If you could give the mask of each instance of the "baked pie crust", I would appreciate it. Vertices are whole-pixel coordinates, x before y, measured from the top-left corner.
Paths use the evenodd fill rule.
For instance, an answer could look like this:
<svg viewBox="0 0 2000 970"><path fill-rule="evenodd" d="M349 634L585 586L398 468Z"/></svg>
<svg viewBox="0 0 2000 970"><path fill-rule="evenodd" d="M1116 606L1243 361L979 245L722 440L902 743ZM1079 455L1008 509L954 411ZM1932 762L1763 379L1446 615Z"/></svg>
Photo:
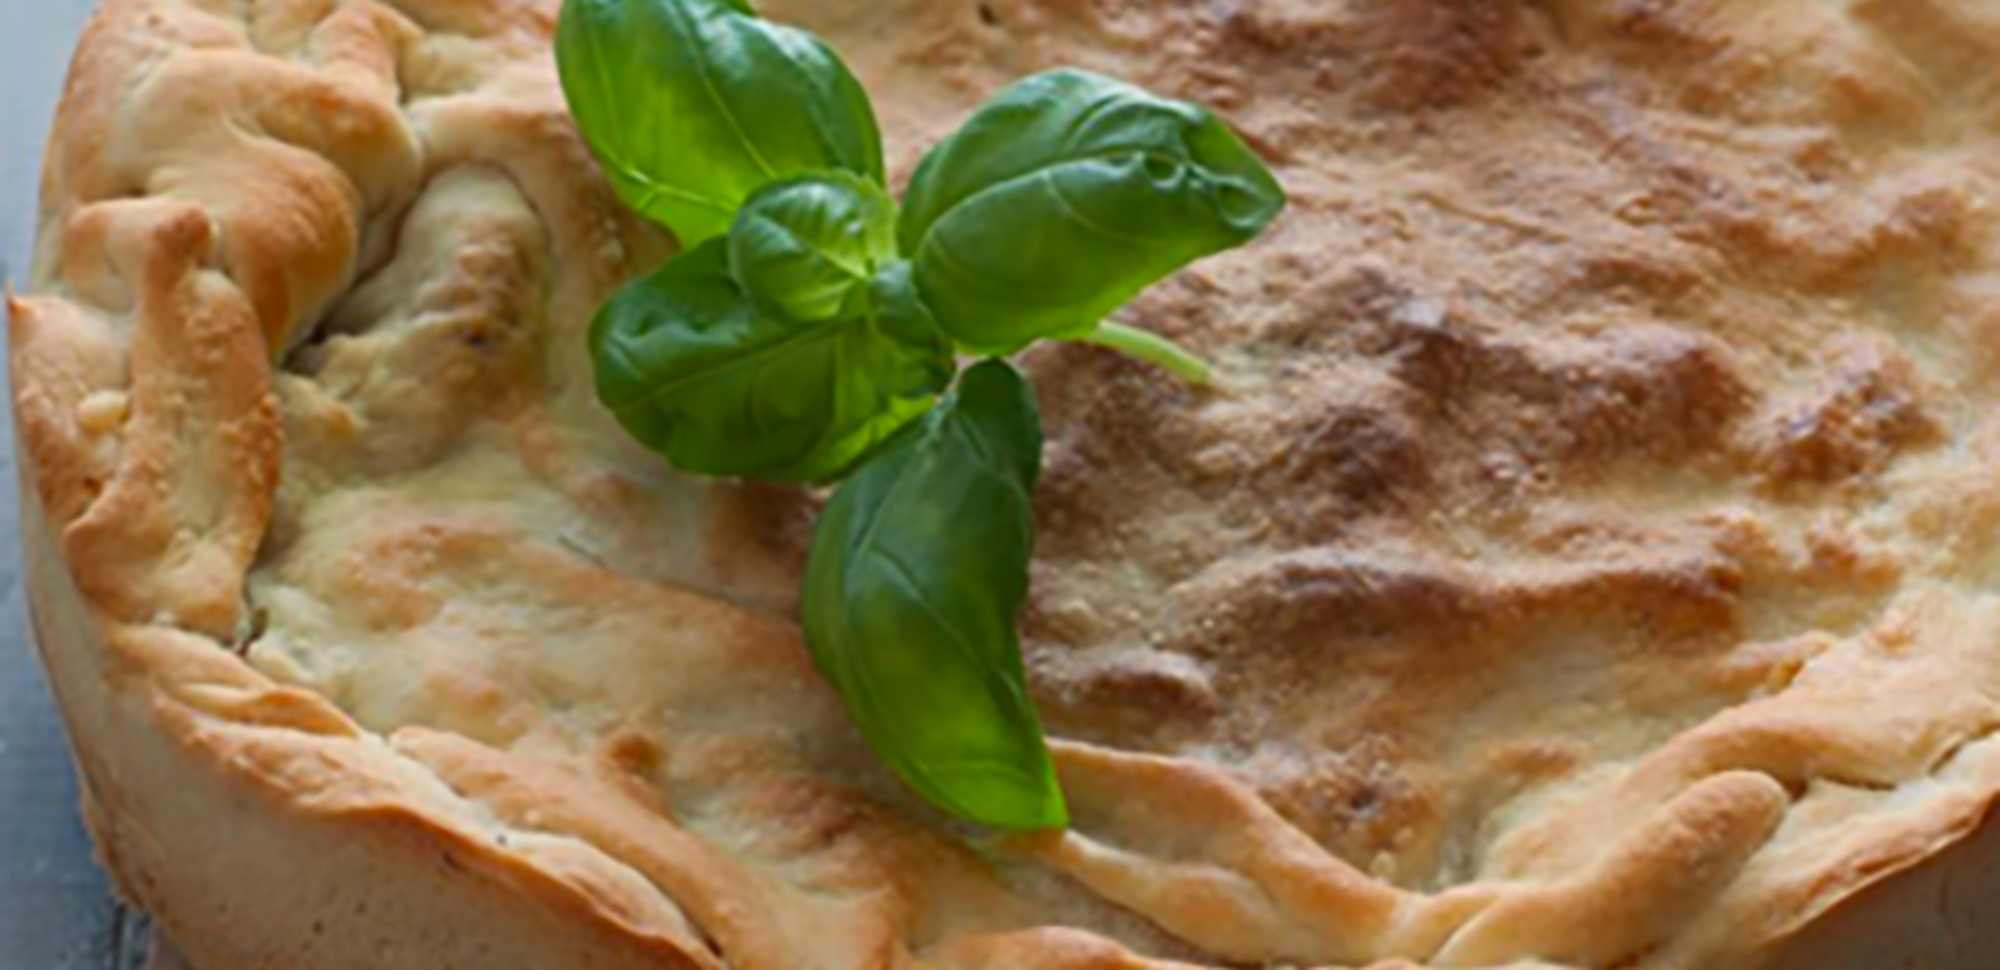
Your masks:
<svg viewBox="0 0 2000 970"><path fill-rule="evenodd" d="M1080 345L1029 354L1050 427L1028 636L1029 666L1077 819L1068 833L1004 838L956 827L915 803L868 754L814 674L788 617L812 496L680 477L627 441L593 401L581 332L597 302L672 246L617 206L567 120L548 50L555 0L107 0L83 39L48 153L36 274L10 311L35 622L85 778L85 811L107 864L201 969L632 968L1042 970L1205 966L1983 969L2000 957L2000 521L2000 221L2000 5L1967 0L771 0L766 13L825 33L873 90L899 171L997 84L1046 65L1081 64L1218 107L1279 170L1294 204L1268 237L1156 287L1128 315L1217 359L1219 385L1201 391Z"/></svg>

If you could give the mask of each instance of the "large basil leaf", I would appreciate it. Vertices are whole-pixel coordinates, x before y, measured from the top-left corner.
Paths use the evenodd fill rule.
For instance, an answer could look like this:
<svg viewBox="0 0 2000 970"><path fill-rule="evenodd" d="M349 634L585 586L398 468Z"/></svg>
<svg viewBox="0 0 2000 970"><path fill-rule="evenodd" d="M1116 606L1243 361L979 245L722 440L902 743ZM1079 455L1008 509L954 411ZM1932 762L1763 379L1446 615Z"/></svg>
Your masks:
<svg viewBox="0 0 2000 970"><path fill-rule="evenodd" d="M817 169L843 169L881 182L883 169L879 130L866 92L830 48L809 33L761 20L743 0L565 0L555 43L563 89L580 129L625 204L671 228L687 247L726 232L739 205L756 189L773 180Z"/></svg>
<svg viewBox="0 0 2000 970"><path fill-rule="evenodd" d="M817 524L801 595L804 631L815 662L840 694L866 740L912 789L942 810L981 824L1014 829L1054 828L1067 824L1067 813L1026 685L1015 620L1025 600L1034 533L1030 495L1039 473L1041 433L1032 391L1012 367L990 360L967 370L956 391L842 484Z"/></svg>
<svg viewBox="0 0 2000 970"><path fill-rule="evenodd" d="M756 301L799 320L817 321L836 315L854 289L868 284L880 266L895 259L895 205L881 186L846 173L828 172L775 183L752 195L738 214L728 236L731 272Z"/></svg>
<svg viewBox="0 0 2000 970"><path fill-rule="evenodd" d="M1083 71L1061 70L1029 77L1004 89L923 159L905 195L899 237L904 255L914 261L918 289L950 336L969 349L1008 354L1036 339L1080 336L1146 287L1194 260L1250 241L1278 214L1286 201L1281 187L1253 152L1206 108L1160 98L1123 83Z"/></svg>
<svg viewBox="0 0 2000 970"><path fill-rule="evenodd" d="M842 311L826 321L803 322L756 307L728 271L726 239L717 238L669 261L660 271L627 285L599 311L589 334L599 396L630 434L686 472L781 481L824 481L837 477L922 413L950 381L956 367L951 348L912 291L906 264L896 263L854 294Z"/></svg>

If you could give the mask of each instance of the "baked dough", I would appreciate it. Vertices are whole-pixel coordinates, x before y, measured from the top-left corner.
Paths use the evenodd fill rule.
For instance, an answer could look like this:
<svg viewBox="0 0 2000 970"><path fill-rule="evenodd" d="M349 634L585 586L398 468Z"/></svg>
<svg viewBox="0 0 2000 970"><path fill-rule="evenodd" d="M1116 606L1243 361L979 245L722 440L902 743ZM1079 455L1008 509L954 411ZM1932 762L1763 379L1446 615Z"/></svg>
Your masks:
<svg viewBox="0 0 2000 970"><path fill-rule="evenodd" d="M83 40L48 154L35 278L9 306L36 629L74 736L89 824L128 898L151 911L200 970L727 968L734 970L1133 970L1210 966L1985 969L2000 949L2000 577L2000 235L1990 197L2000 178L2000 5L1969 0L771 0L765 12L824 32L876 94L897 172L1005 79L1073 63L1216 106L1273 163L1294 203L1267 238L1159 285L1126 314L1216 359L1217 386L1199 390L1097 349L1064 345L1028 354L1050 427L1026 649L1076 820L1067 833L995 838L926 812L872 759L814 674L789 617L812 495L680 477L625 439L593 400L581 332L597 302L672 246L618 207L566 118L548 49L555 0L107 0Z"/></svg>

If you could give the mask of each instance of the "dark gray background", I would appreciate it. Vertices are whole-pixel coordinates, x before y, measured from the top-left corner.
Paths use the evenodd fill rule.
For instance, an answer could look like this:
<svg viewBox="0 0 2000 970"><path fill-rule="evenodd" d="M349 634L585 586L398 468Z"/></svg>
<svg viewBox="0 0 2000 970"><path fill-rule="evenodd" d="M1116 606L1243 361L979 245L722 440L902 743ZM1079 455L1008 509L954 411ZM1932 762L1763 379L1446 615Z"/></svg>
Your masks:
<svg viewBox="0 0 2000 970"><path fill-rule="evenodd" d="M103 970L138 966L145 960L145 927L120 910L95 864L77 818L72 771L57 716L28 636L20 578L20 542L14 493L15 479L11 420L0 422L0 698L0 970ZM74 41L93 4L92 0L0 0L0 151L0 276L24 287L35 216L41 149Z"/></svg>

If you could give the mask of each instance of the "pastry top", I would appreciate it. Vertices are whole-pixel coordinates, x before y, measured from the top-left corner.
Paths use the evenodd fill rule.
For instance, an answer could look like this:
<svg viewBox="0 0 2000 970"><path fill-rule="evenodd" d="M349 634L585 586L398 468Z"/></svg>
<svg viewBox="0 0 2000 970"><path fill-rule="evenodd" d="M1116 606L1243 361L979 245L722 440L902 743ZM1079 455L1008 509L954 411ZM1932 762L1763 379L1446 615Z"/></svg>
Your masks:
<svg viewBox="0 0 2000 970"><path fill-rule="evenodd" d="M163 728L304 814L394 813L566 910L657 945L666 964L744 970L1390 964L1743 967L1847 898L1968 836L2000 792L2000 239L1989 197L2000 180L2000 9L1978 0L1148 0L773 0L764 13L821 31L873 92L898 173L989 92L1024 72L1073 63L1216 106L1273 165L1294 203L1266 238L1156 286L1125 314L1217 360L1215 387L1191 388L1100 349L1060 345L1027 355L1049 425L1026 658L1076 819L1069 832L995 839L928 813L871 758L814 672L790 617L812 494L680 476L624 438L593 398L583 333L598 302L673 246L618 206L566 116L549 49L555 0L107 0L85 36L48 155L35 280L11 305L16 410L36 492L121 664L106 676L157 692Z"/></svg>

